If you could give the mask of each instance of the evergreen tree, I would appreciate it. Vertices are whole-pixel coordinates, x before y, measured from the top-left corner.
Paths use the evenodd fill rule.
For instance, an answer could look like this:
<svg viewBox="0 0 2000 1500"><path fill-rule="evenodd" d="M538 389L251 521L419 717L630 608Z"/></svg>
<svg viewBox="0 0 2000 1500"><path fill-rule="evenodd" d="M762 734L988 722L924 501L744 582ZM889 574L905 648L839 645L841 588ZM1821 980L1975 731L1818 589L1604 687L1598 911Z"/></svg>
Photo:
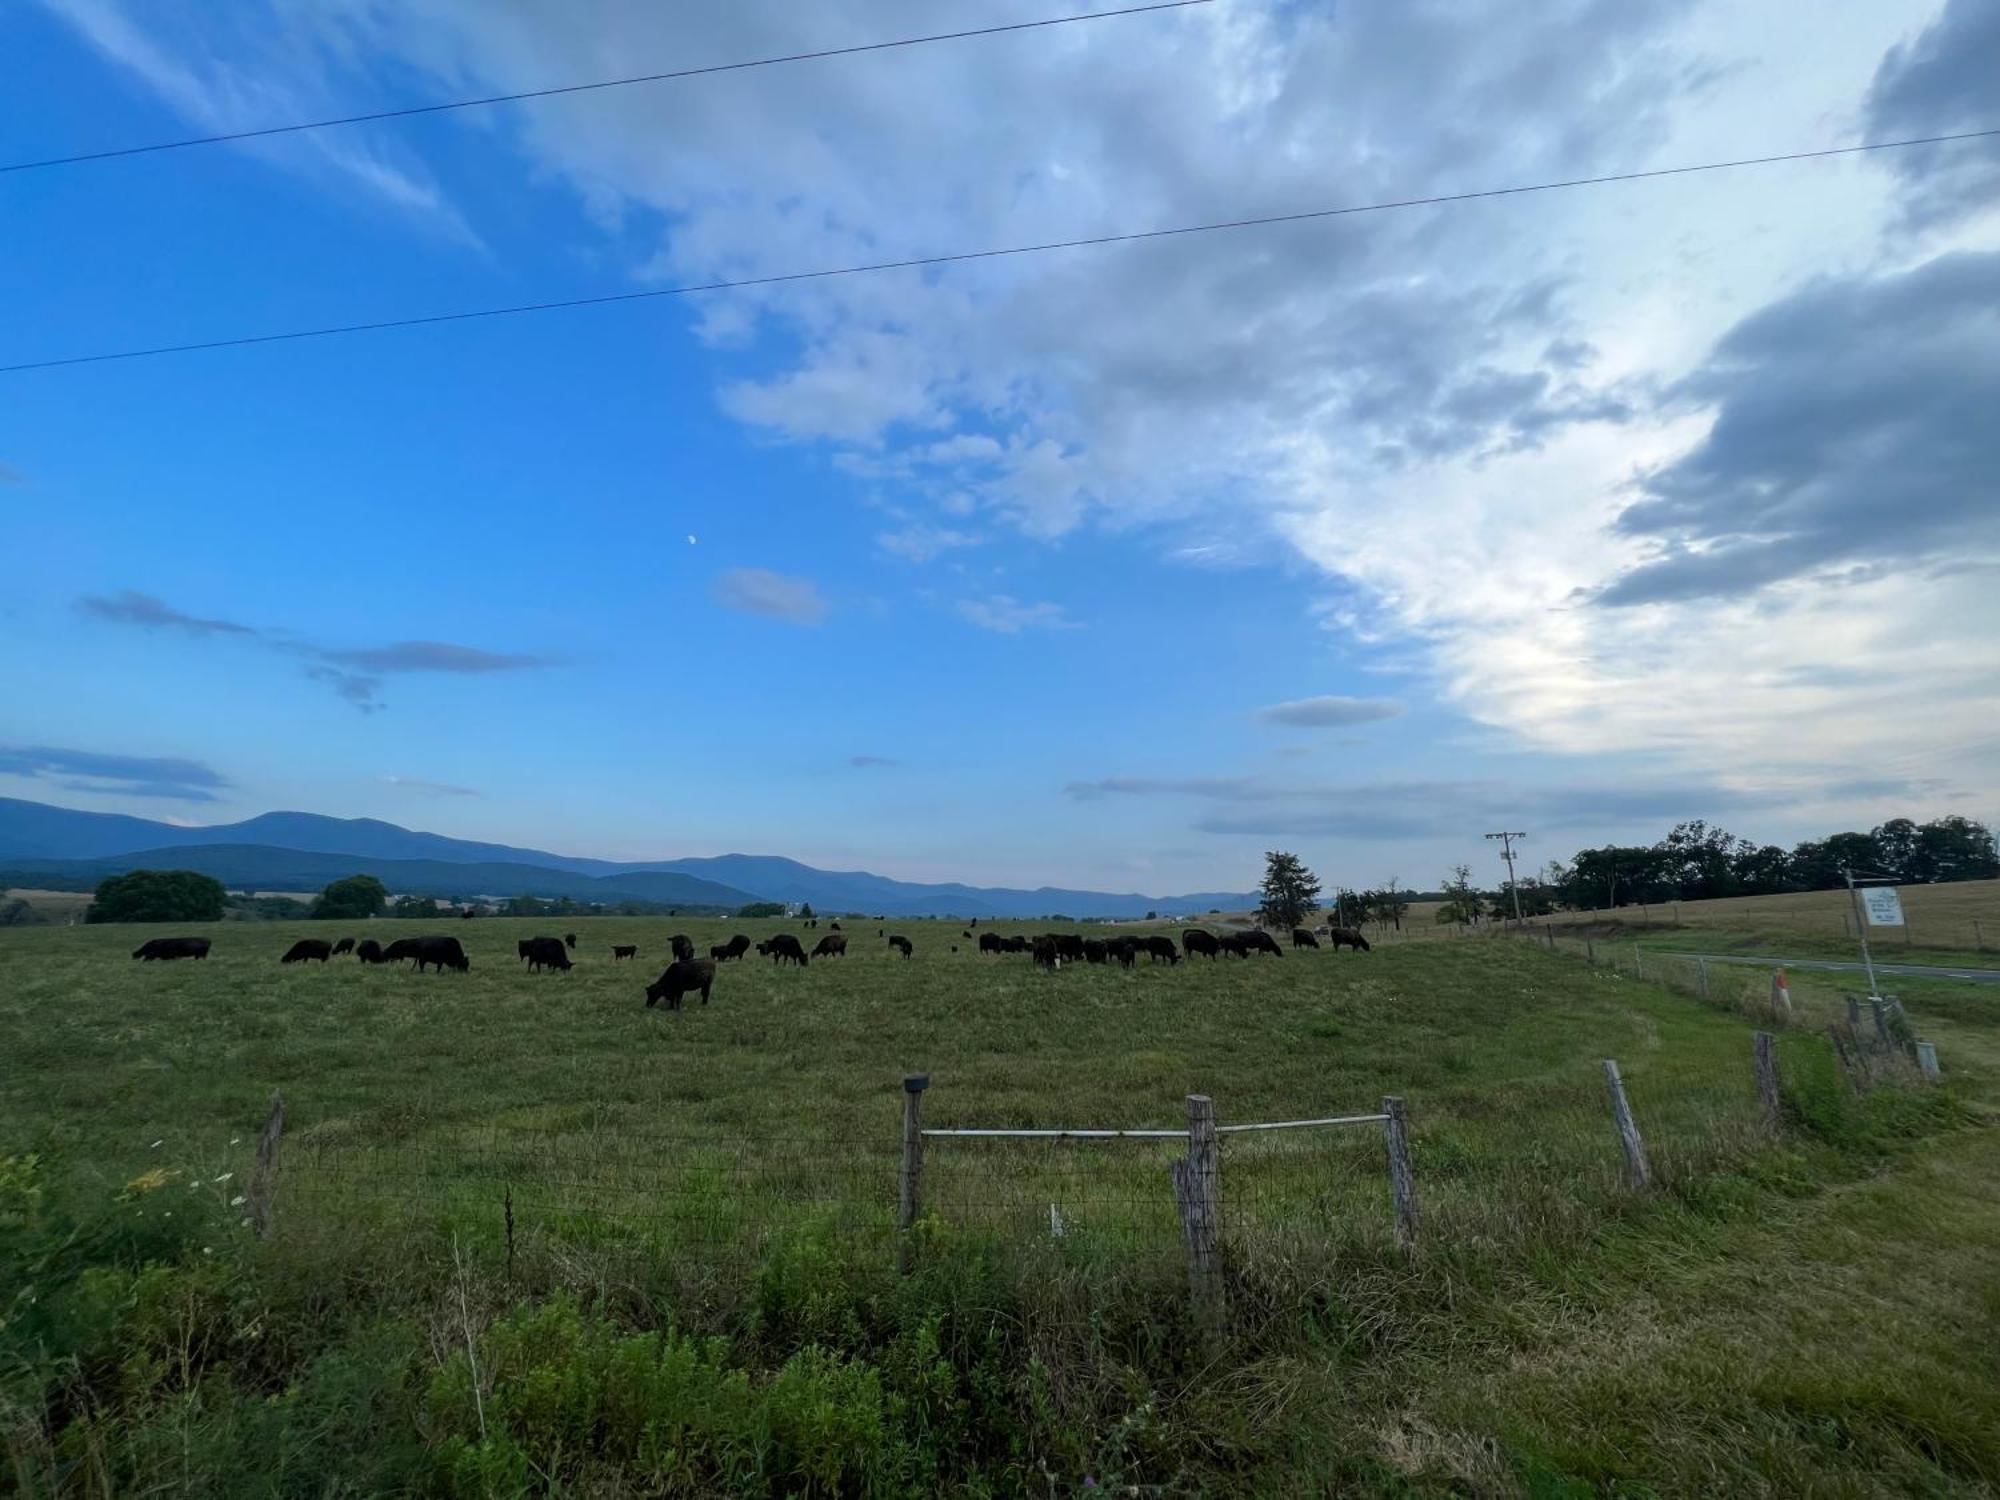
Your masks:
<svg viewBox="0 0 2000 1500"><path fill-rule="evenodd" d="M1257 914L1261 925L1284 931L1299 927L1319 906L1320 882L1297 856L1286 852L1267 851L1267 871L1261 886L1262 900Z"/></svg>

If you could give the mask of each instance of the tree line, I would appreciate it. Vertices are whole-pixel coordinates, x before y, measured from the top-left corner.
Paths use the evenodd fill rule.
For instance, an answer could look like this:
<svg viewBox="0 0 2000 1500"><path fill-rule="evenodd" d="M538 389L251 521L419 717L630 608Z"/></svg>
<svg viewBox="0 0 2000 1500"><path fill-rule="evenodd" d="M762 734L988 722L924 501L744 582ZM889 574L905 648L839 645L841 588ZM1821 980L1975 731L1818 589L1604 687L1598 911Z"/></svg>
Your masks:
<svg viewBox="0 0 2000 1500"><path fill-rule="evenodd" d="M1907 818L1891 819L1867 832L1843 832L1793 845L1758 844L1700 820L1683 821L1656 843L1643 846L1608 845L1581 850L1570 861L1552 861L1541 870L1486 892L1474 886L1466 865L1454 866L1441 891L1440 922L1475 922L1486 916L1512 917L1517 897L1522 917L1546 915L1557 910L1603 910L1635 905L1836 889L1845 885L1845 873L1919 884L2000 878L2000 856L1993 833L1978 821L1954 815L1919 823Z"/></svg>

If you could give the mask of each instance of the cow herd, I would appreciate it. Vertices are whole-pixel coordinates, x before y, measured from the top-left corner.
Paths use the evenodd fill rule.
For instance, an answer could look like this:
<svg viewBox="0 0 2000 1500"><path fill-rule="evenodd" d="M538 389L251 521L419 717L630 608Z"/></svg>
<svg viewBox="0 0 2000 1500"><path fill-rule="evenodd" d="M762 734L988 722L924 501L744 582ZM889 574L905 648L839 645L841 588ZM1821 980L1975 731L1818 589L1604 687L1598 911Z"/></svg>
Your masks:
<svg viewBox="0 0 2000 1500"><path fill-rule="evenodd" d="M1122 934L1102 939L1060 933L1004 936L988 929L977 936L978 951L984 955L1028 954L1036 965L1054 972L1065 963L1118 964L1130 970L1142 956L1151 964L1177 965L1185 958L1285 956L1274 938L1259 928L1216 935L1191 927L1181 932L1179 947L1170 936ZM382 965L409 961L418 969L470 971L470 961L457 937L432 935L393 940L386 947L372 938L299 939L282 955L281 964L328 962L332 957L351 954L362 964ZM697 960L692 938L676 933L668 939L674 960L646 990L645 1004L679 1012L685 996L699 992L702 1004L708 1004L718 965L747 956L754 943L742 933L709 948L707 960ZM830 929L809 952L796 936L782 932L754 945L756 953L781 967L845 957L849 940L845 933ZM569 972L577 942L576 933L561 937L530 937L517 942L517 956L530 972ZM206 959L212 946L208 937L150 938L131 954L137 960ZM1332 928L1323 932L1332 947L1369 951L1368 939L1351 928ZM877 929L890 950L909 960L915 947L907 937ZM1292 947L1318 949L1321 941L1307 929L1293 929ZM637 944L612 945L613 962L637 958Z"/></svg>

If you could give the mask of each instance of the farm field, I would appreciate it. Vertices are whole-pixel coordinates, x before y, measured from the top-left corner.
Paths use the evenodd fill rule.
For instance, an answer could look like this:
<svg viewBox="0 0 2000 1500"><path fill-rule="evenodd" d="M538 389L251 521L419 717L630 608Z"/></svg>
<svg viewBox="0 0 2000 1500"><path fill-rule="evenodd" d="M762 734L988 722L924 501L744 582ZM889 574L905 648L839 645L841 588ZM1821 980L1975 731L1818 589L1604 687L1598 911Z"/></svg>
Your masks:
<svg viewBox="0 0 2000 1500"><path fill-rule="evenodd" d="M1374 951L1037 972L1025 956L982 957L954 923L890 922L917 950L903 961L868 922L847 923L851 955L798 969L751 957L720 967L712 1003L668 1015L641 1003L675 930L708 944L820 924L605 918L411 924L217 923L208 960L135 964L128 952L159 928L27 928L0 932L1 1237L72 1211L107 1264L90 1292L62 1292L64 1259L19 1258L68 1321L0 1329L20 1369L28 1331L82 1345L54 1414L6 1385L8 1453L23 1492L128 1493L185 1480L196 1492L691 1493L1077 1493L1087 1479L1157 1492L1566 1492L1560 1486L1978 1493L2000 1478L2000 1380L1991 1361L2000 1276L1982 1250L2000 1224L1991 1103L2000 1096L2000 1018L1954 985L1902 986L1913 1019L1945 1057L1948 1085L1851 1095L1814 1024L1839 1010L1839 985L1797 976L1798 1023L1779 1036L1791 1126L1781 1144L1763 1134L1749 1061L1760 977L1700 1001L1513 941L1401 942ZM1174 1142L932 1142L911 1276L893 1268L902 1077L927 1072L926 1126L1178 1127L1186 1094L1208 1093L1223 1124L1373 1112L1388 1093L1407 1100L1422 1218L1414 1256L1396 1248L1379 1128L1226 1137L1222 1165L1231 1322L1205 1330L1190 1303L1166 1173ZM294 938L449 931L468 946L469 974L277 962ZM632 1425L610 1372L646 1341L699 1367L651 1420L684 1424L669 1454ZM272 1090L287 1102L273 1238L260 1246L241 1228L238 1198ZM1618 1058L1659 1182L1643 1195L1625 1187L1599 1065ZM580 938L570 974L525 972L516 940L572 929Z"/></svg>

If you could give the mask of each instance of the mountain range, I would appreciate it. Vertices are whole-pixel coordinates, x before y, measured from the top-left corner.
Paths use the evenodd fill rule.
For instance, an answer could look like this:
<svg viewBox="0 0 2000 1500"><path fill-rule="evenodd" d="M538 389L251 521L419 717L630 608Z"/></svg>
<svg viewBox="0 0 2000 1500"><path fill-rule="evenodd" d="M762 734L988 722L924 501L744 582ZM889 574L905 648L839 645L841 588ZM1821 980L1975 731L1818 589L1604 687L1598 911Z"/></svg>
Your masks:
<svg viewBox="0 0 2000 1500"><path fill-rule="evenodd" d="M302 812L271 812L233 824L187 827L124 815L89 812L0 797L0 868L14 884L28 885L35 876L85 882L130 869L168 867L200 870L235 889L308 892L349 874L375 874L394 892L454 897L531 895L594 902L641 901L672 906L732 909L753 901L808 902L820 909L902 916L1036 917L1058 913L1078 918L1192 914L1255 905L1254 895L1213 891L1166 897L1042 887L1032 890L905 882L861 871L825 871L785 857L737 854L648 862L616 862L442 836L372 819L340 819Z"/></svg>

